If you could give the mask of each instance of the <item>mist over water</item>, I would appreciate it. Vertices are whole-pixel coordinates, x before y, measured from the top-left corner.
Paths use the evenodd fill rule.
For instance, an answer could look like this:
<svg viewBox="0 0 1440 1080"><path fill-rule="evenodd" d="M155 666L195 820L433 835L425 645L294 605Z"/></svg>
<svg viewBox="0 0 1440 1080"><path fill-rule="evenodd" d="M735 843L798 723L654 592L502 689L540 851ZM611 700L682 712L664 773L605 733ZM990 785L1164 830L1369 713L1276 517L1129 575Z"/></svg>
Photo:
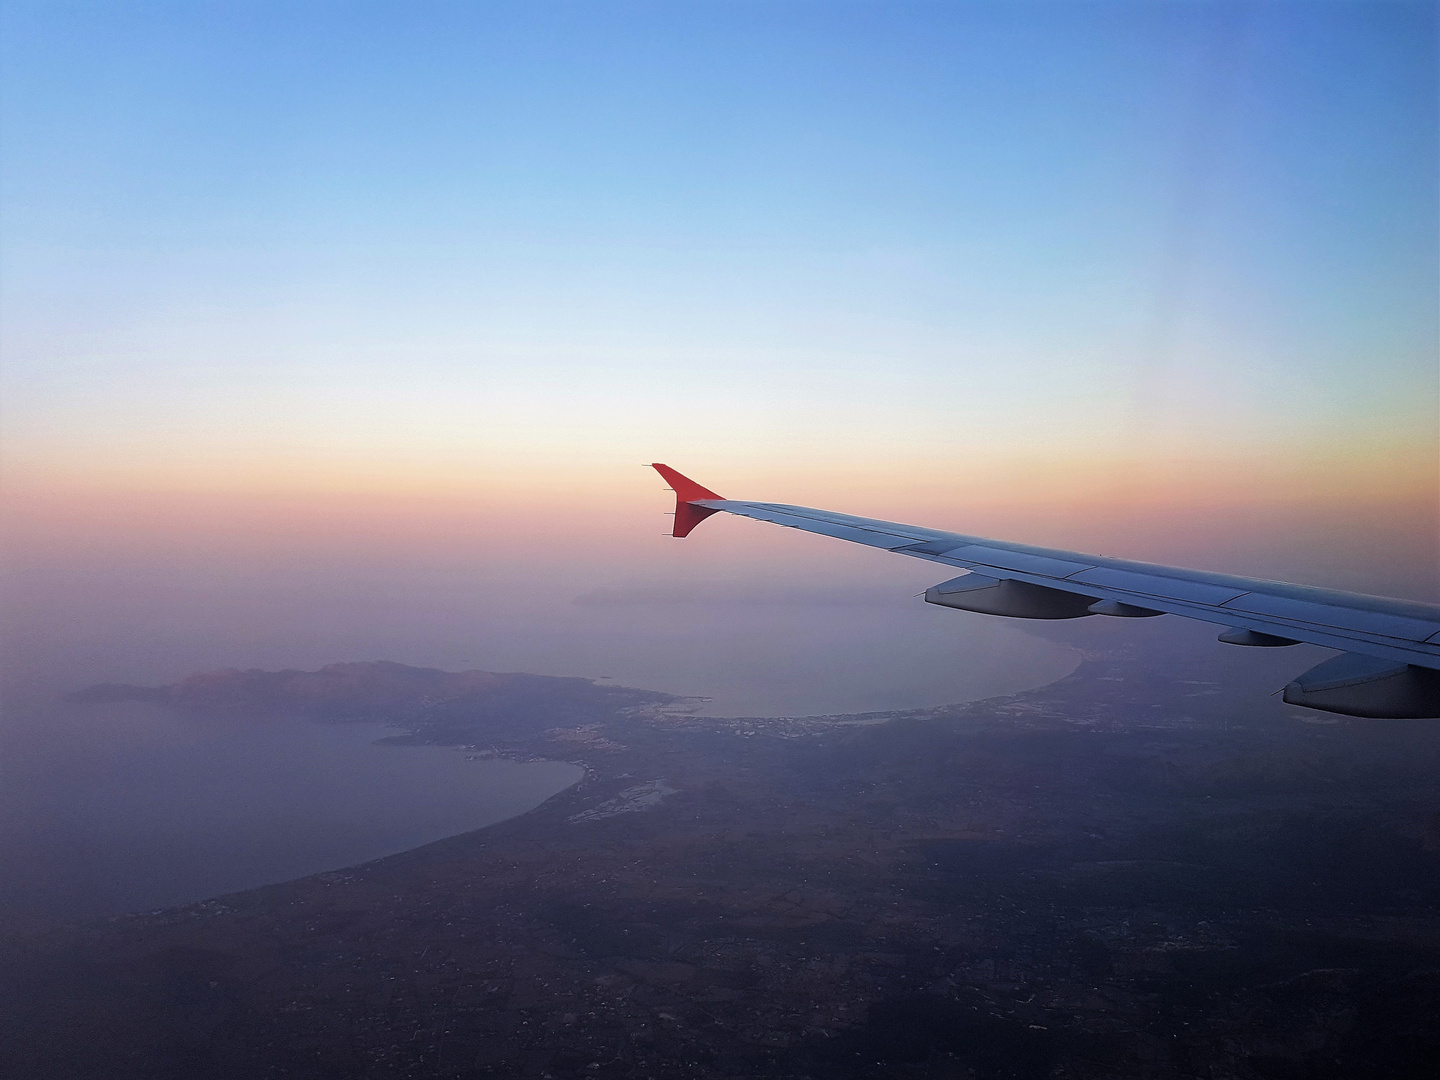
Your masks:
<svg viewBox="0 0 1440 1080"><path fill-rule="evenodd" d="M942 567L807 538L767 564L758 562L767 534L752 522L713 522L711 537L650 547L642 543L537 555L515 543L501 550L360 550L340 531L332 550L206 551L199 542L170 558L144 553L98 554L84 560L33 553L7 576L5 602L14 619L1 632L8 699L43 701L96 682L167 683L218 668L311 669L333 662L384 659L420 666L613 679L620 684L710 698L707 711L761 715L850 712L935 705L1018 690L1054 679L1074 667L1073 652L1026 635L1017 625L935 608L914 595L951 573Z"/></svg>

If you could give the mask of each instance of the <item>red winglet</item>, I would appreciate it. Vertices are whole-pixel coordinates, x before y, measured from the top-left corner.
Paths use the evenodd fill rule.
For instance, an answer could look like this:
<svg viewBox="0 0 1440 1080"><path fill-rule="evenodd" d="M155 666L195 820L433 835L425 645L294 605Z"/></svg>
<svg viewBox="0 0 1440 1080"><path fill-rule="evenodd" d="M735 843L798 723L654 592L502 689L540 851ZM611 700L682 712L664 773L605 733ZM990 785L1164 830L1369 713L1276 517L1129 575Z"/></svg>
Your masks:
<svg viewBox="0 0 1440 1080"><path fill-rule="evenodd" d="M669 484L676 494L676 505L673 537L685 537L702 521L719 510L695 505L693 500L714 499L723 501L724 497L702 486L666 465L652 462L652 466Z"/></svg>

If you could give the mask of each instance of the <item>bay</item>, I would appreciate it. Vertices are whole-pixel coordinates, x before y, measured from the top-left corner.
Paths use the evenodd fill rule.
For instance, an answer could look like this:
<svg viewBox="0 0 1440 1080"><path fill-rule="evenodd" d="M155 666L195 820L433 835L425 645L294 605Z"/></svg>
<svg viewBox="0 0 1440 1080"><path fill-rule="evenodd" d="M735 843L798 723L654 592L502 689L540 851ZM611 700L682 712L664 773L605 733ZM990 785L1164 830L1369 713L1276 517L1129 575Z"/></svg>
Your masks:
<svg viewBox="0 0 1440 1080"><path fill-rule="evenodd" d="M175 905L367 861L498 822L529 810L582 778L582 767L568 762L479 759L457 748L377 744L396 729L375 723L331 724L294 719L197 719L134 703L96 707L56 706L20 717L8 716L0 727L0 914L91 917Z"/></svg>

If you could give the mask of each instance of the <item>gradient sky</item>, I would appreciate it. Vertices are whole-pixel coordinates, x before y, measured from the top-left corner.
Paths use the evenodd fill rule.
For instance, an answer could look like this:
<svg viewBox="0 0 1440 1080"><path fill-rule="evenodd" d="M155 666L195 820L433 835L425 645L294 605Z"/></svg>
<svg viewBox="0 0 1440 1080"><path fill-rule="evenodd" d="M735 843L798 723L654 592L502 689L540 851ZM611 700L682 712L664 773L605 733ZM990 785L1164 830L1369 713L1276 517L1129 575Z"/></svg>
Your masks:
<svg viewBox="0 0 1440 1080"><path fill-rule="evenodd" d="M728 495L798 502L1043 543L1414 595L1435 595L1440 504L1440 367L1436 13L1433 3L546 3L10 3L3 7L0 455L17 611L55 625L100 618L88 596L152 600L159 581L185 624L222 579L277 591L276 567L299 579L341 566L332 597L385 586L425 609L393 576L435 566L561 597L706 572L717 580L870 572L819 538L767 537L739 522L707 524L689 545L664 545L661 485L637 465L664 459Z"/></svg>

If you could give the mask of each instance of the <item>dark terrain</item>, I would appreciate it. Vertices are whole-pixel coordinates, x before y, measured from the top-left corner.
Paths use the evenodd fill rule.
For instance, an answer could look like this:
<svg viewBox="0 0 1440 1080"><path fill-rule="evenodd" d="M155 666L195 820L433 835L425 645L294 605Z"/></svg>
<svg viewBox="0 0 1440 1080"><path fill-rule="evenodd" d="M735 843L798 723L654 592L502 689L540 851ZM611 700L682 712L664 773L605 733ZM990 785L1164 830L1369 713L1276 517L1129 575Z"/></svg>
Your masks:
<svg viewBox="0 0 1440 1080"><path fill-rule="evenodd" d="M159 690L95 688L92 699L145 695L182 709L266 709L333 720L390 718L416 740L475 746L476 752L584 760L587 780L519 819L368 865L171 910L4 935L0 955L0 1071L11 1077L750 1077L1010 1077L1431 1078L1440 1043L1440 725L1405 722L1297 722L1272 701L1255 706L1215 685L1150 673L1151 666L1120 655L1089 661L1067 680L1015 697L913 713L775 720L696 719L673 697L573 680L428 671L389 664L336 666L317 673L225 672Z"/></svg>

